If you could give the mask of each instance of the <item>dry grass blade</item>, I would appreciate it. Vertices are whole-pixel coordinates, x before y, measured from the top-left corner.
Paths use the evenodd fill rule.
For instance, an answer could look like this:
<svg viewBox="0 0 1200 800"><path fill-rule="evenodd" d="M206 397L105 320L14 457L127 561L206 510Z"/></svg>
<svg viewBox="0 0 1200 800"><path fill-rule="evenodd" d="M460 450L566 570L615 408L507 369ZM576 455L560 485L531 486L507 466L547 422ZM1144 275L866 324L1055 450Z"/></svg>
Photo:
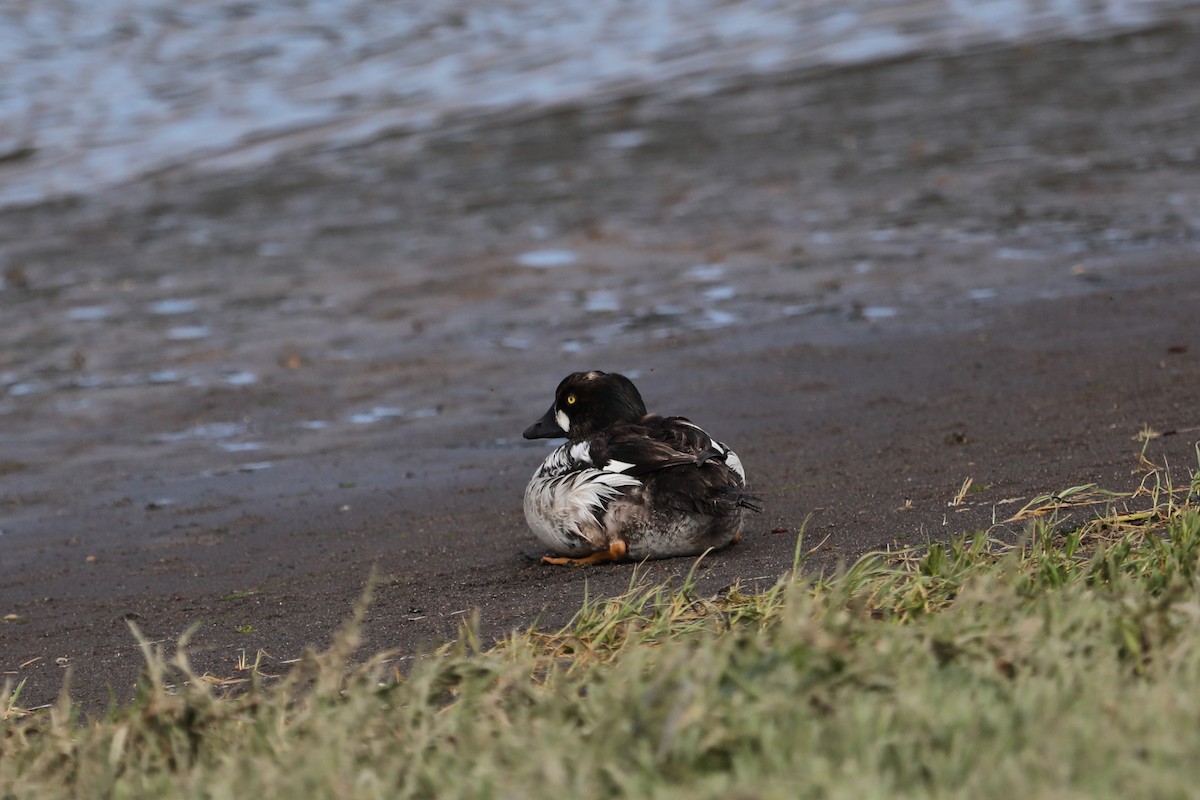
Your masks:
<svg viewBox="0 0 1200 800"><path fill-rule="evenodd" d="M1040 495L1031 500L1013 515L1003 522L1008 523L1019 522L1058 512L1064 509L1108 504L1120 498L1133 496L1132 494L1107 491L1100 489L1094 484L1085 484L1068 488L1056 493Z"/></svg>
<svg viewBox="0 0 1200 800"><path fill-rule="evenodd" d="M951 507L957 507L961 506L973 483L973 477L967 477L964 481L954 498L947 504Z"/></svg>

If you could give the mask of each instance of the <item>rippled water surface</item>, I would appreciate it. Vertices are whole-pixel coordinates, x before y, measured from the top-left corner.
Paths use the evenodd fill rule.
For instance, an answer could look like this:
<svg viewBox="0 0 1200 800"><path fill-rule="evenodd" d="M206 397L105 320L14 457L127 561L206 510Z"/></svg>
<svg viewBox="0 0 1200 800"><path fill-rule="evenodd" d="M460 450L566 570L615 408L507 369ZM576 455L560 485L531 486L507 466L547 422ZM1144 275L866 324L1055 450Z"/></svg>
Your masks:
<svg viewBox="0 0 1200 800"><path fill-rule="evenodd" d="M826 64L850 64L925 51L956 51L979 44L1098 34L1151 24L1192 3L1167 0L912 0L901 2L814 0L799 3L699 0L663 4L600 0L390 3L367 0L227 0L180 3L169 0L18 0L0 6L0 203L29 202L109 185L163 167L200 161L210 166L253 163L296 147L356 141L388 129L429 130L455 116L553 104L605 93L706 93L734 77ZM637 147L639 132L614 132L612 147Z"/></svg>

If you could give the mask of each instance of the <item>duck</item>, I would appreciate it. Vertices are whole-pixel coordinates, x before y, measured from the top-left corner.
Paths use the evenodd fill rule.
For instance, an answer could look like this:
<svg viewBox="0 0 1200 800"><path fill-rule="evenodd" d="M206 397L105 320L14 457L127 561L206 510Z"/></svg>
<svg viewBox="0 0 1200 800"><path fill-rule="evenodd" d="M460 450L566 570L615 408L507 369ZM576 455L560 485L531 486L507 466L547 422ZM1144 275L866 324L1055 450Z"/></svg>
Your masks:
<svg viewBox="0 0 1200 800"><path fill-rule="evenodd" d="M531 531L554 554L543 556L543 563L573 566L697 555L739 542L746 510L761 511L760 499L746 492L746 473L737 454L685 417L648 414L641 393L627 376L595 370L571 373L560 382L549 410L523 432L524 439L567 439L542 460L524 492L524 512Z"/></svg>

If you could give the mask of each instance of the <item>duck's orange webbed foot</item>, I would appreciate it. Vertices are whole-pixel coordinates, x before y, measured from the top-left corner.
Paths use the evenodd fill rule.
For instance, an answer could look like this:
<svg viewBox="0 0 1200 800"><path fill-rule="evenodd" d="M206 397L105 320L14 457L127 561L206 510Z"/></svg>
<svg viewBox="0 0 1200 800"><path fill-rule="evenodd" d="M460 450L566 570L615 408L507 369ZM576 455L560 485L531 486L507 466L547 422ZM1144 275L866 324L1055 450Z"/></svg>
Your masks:
<svg viewBox="0 0 1200 800"><path fill-rule="evenodd" d="M581 558L559 557L543 556L542 563L563 566L583 566L611 562L617 562L625 559L627 551L627 544L621 540L615 540L607 550L596 552Z"/></svg>

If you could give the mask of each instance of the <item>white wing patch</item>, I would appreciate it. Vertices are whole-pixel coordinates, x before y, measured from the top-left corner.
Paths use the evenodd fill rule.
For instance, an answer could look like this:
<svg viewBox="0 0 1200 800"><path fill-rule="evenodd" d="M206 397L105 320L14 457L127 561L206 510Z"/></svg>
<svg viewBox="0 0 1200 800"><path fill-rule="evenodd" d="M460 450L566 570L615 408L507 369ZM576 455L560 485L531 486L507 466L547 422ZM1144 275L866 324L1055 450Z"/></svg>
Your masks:
<svg viewBox="0 0 1200 800"><path fill-rule="evenodd" d="M603 467L603 471L613 473L622 473L634 467L635 464L614 459L612 459Z"/></svg>
<svg viewBox="0 0 1200 800"><path fill-rule="evenodd" d="M726 446L722 445L725 449L725 462L740 478L744 485L747 477L739 457L730 449Z"/></svg>

